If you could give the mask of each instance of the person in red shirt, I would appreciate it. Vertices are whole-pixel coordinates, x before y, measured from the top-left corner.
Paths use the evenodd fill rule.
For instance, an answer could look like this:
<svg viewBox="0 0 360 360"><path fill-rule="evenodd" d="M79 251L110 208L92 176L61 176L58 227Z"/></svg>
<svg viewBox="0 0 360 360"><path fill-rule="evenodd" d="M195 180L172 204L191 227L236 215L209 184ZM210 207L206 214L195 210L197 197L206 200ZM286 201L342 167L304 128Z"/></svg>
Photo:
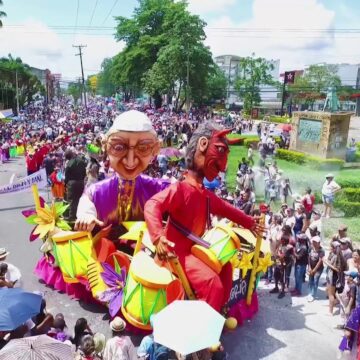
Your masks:
<svg viewBox="0 0 360 360"><path fill-rule="evenodd" d="M200 237L204 234L206 227L210 225L210 214L229 219L233 222L251 230L256 234L262 234L264 229L251 217L245 214L217 196L202 185L205 177L208 181L212 181L217 177L219 172L226 170L227 161L229 150L229 141L225 136L230 130L219 130L213 123L204 123L193 133L188 146L186 156L187 172L184 180L171 185L166 189L155 195L145 204L144 214L151 239L155 245L157 254L160 260L165 260L176 254L196 295L197 299L207 301L215 310L220 311L229 298L232 282L232 271L231 264L226 264L219 275L203 262L191 253L191 249L194 244L189 238L189 233ZM168 214L168 220L164 229L162 222L164 214Z"/></svg>
<svg viewBox="0 0 360 360"><path fill-rule="evenodd" d="M305 226L304 231L309 227L312 214L315 202L315 196L312 194L310 193L312 192L311 188L307 188L306 190L306 194L303 197L301 201L301 203L303 206L305 210L306 219L305 222Z"/></svg>

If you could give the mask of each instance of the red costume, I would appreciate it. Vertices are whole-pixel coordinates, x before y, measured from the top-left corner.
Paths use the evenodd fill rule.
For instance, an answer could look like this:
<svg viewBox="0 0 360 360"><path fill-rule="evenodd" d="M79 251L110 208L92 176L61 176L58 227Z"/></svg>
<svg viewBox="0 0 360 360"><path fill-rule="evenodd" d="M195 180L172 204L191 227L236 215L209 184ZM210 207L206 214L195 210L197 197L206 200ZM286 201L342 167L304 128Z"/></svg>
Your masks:
<svg viewBox="0 0 360 360"><path fill-rule="evenodd" d="M173 226L170 220L163 229L162 219L165 212L176 223L180 224L197 236L201 237L204 233L206 226L208 209L211 214L226 218L246 228L252 228L254 224L254 219L240 211L218 197L190 178L172 185L168 188L152 197L145 205L144 215L152 241L156 245L161 236L165 236L169 241L174 242L175 246L173 250L179 258L192 288L198 299L203 300L210 304L215 310L220 311L223 305L228 301L232 283L232 268L230 263L224 266L219 275L200 260L191 254L191 247L195 244Z"/></svg>

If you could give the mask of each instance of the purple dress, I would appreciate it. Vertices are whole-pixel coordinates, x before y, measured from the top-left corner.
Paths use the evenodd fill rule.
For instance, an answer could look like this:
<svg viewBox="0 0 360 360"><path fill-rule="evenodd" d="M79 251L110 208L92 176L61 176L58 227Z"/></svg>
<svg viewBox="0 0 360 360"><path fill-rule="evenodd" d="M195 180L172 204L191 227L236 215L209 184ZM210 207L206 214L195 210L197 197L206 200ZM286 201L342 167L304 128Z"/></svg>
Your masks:
<svg viewBox="0 0 360 360"><path fill-rule="evenodd" d="M129 221L144 221L144 206L147 200L157 193L163 190L171 184L168 180L159 179L155 179L141 173L135 180L135 184L131 181L123 180L116 174L110 178L104 180L90 186L85 192L83 196L87 195L94 204L97 212L97 218L102 221L107 225L111 224L118 225L120 221L124 221L125 219L120 220L119 206L122 198L121 189L126 188L126 184L130 187L135 186L133 192L131 205Z"/></svg>

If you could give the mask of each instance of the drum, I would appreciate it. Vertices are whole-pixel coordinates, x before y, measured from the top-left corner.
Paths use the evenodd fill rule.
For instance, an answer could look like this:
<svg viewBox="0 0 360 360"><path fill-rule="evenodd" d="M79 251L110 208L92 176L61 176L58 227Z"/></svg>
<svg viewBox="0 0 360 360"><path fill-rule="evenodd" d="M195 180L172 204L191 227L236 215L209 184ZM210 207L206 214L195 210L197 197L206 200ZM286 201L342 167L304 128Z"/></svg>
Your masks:
<svg viewBox="0 0 360 360"><path fill-rule="evenodd" d="M194 245L191 250L192 254L201 260L217 273L219 274L221 271L223 266L236 254L240 247L240 241L238 237L234 231L229 226L223 225L218 225L204 234L203 239L207 241L210 245L209 250L200 245Z"/></svg>
<svg viewBox="0 0 360 360"><path fill-rule="evenodd" d="M151 315L155 314L160 311L170 303L175 300L184 299L184 290L179 280L175 278L167 268L158 266L153 259L144 252L141 251L133 257L130 267L124 292L122 308L122 312L126 320L134 326L144 330L151 330L150 319Z"/></svg>
<svg viewBox="0 0 360 360"><path fill-rule="evenodd" d="M96 259L96 255L93 246L93 242L88 232L61 231L52 236L53 244L53 254L57 264L60 268L65 282L72 283L79 282L79 277L87 277L87 266L90 259L92 258Z"/></svg>

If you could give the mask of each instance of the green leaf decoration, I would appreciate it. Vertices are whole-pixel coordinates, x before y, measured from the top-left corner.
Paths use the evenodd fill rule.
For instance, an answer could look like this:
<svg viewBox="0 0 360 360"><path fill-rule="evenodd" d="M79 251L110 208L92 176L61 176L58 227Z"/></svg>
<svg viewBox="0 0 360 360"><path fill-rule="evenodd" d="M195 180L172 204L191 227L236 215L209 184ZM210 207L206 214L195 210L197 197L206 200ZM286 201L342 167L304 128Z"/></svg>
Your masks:
<svg viewBox="0 0 360 360"><path fill-rule="evenodd" d="M65 231L67 231L71 230L71 227L70 226L65 220L61 219L56 222L56 226L61 229Z"/></svg>
<svg viewBox="0 0 360 360"><path fill-rule="evenodd" d="M26 222L32 225L37 225L34 220L37 216L37 214L33 214L26 218Z"/></svg>
<svg viewBox="0 0 360 360"><path fill-rule="evenodd" d="M55 204L56 214L59 216L63 215L63 214L67 209L70 206L67 204L62 203L64 202L56 202Z"/></svg>
<svg viewBox="0 0 360 360"><path fill-rule="evenodd" d="M115 271L119 274L121 274L121 269L119 264L115 256L113 256Z"/></svg>

